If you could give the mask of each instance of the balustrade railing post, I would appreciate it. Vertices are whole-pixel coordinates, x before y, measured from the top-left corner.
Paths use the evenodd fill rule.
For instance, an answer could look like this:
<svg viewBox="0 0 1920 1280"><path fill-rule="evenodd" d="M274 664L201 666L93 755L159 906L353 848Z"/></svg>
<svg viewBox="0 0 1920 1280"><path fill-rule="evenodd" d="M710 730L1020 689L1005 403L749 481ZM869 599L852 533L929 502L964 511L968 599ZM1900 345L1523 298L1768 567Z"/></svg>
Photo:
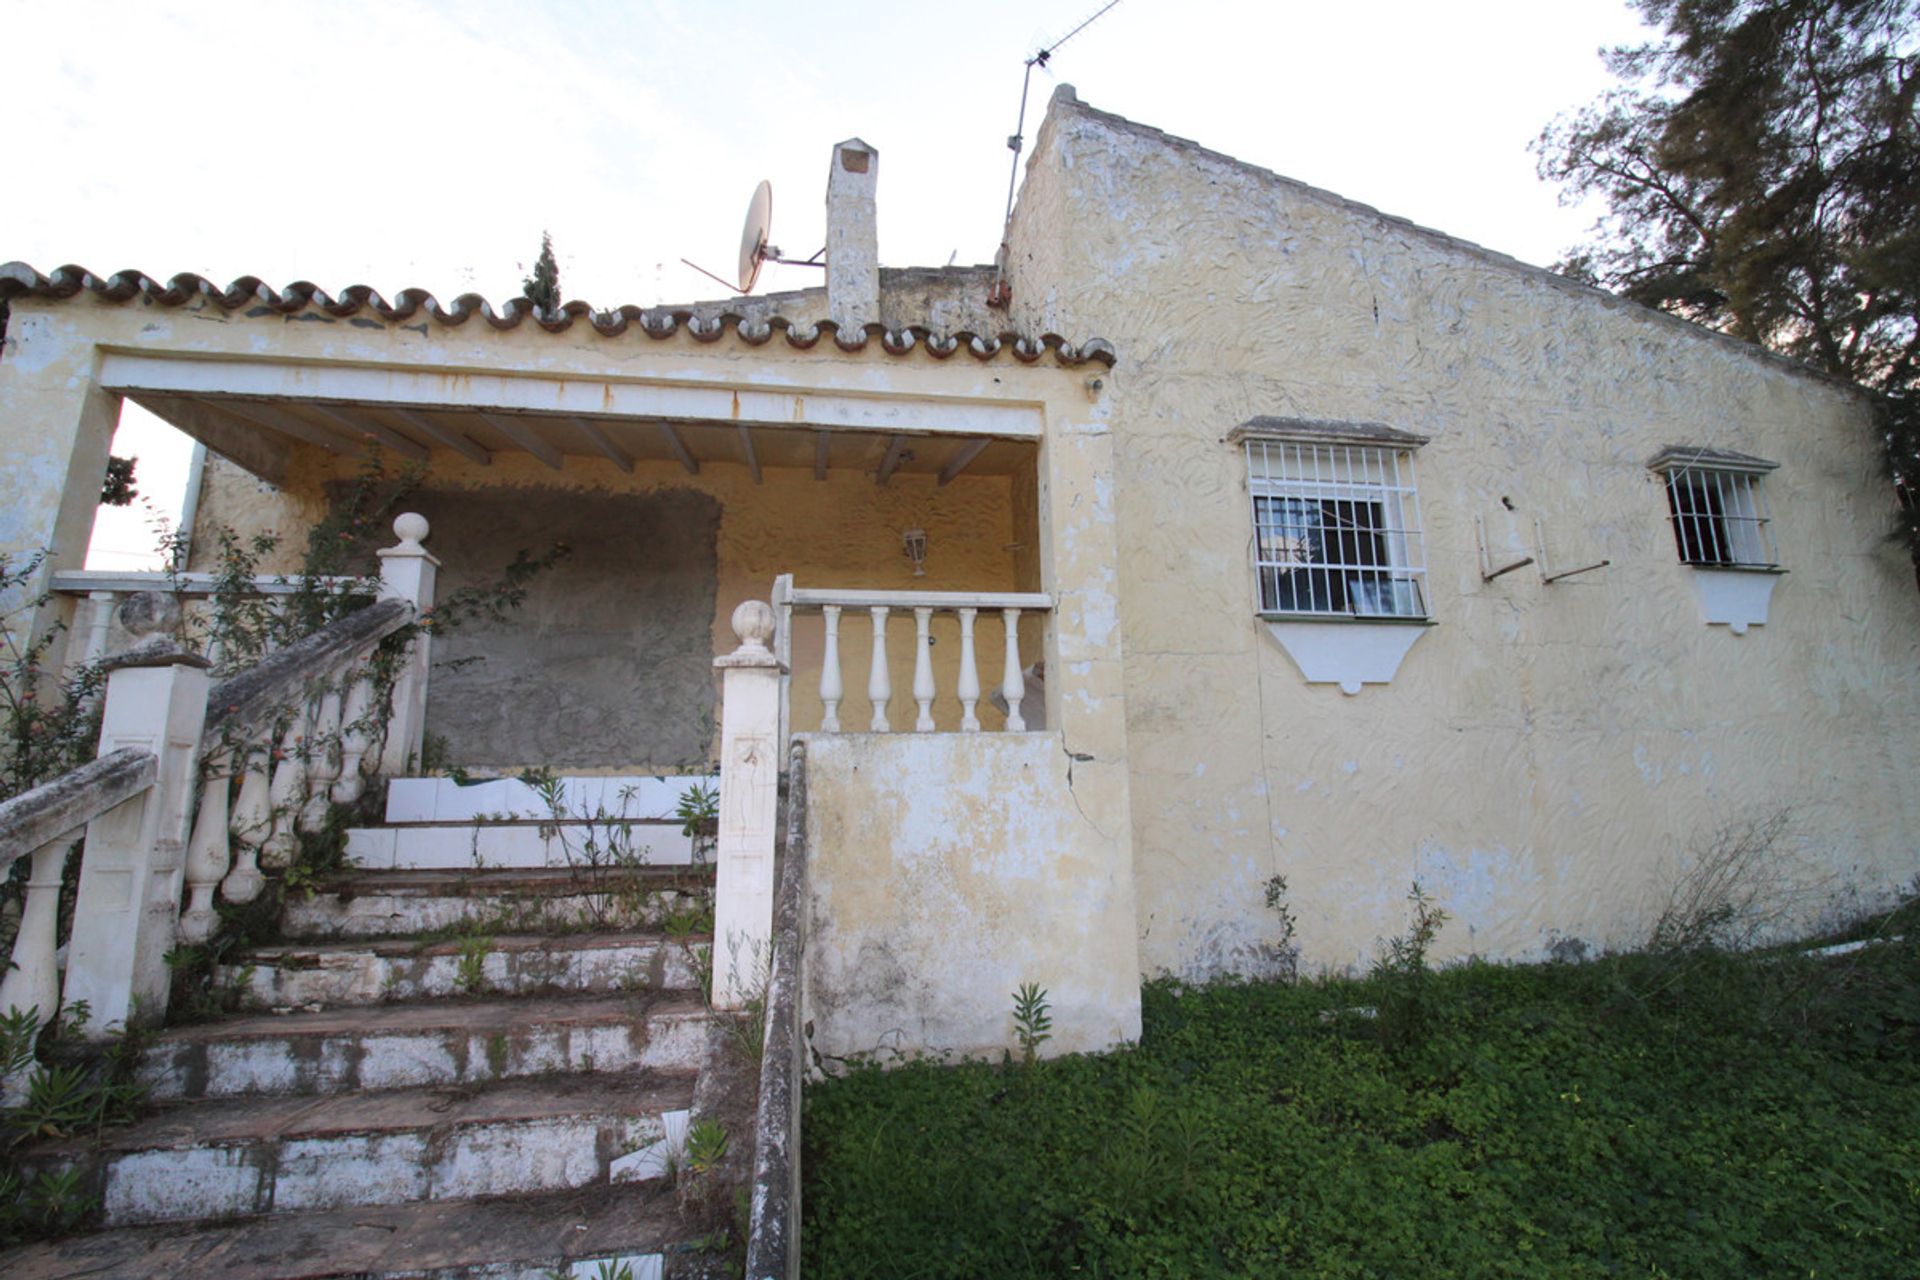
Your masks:
<svg viewBox="0 0 1920 1280"><path fill-rule="evenodd" d="M331 792L338 775L341 758L341 738L342 694L338 684L339 679L353 679L350 673L330 679L318 700L305 746L308 795L298 819L298 831L315 835L324 829L331 802Z"/></svg>
<svg viewBox="0 0 1920 1280"><path fill-rule="evenodd" d="M870 730L874 732L887 732L891 729L886 708L891 696L891 685L886 648L886 628L890 606L871 606L870 611L873 628L873 641L868 692L872 707Z"/></svg>
<svg viewBox="0 0 1920 1280"><path fill-rule="evenodd" d="M931 709L936 693L936 688L932 671L930 621L933 610L929 607L914 607L916 626L916 648L913 693L918 708L914 727L916 732L931 732L936 728Z"/></svg>
<svg viewBox="0 0 1920 1280"><path fill-rule="evenodd" d="M402 775L417 762L424 741L426 704L430 663L430 637L422 633L414 638L399 666L392 692L391 717L379 760L379 772L388 776ZM416 619L425 618L433 604L439 560L421 545L431 530L427 519L416 513L404 513L393 521L393 531L400 540L396 546L380 550L381 599L400 598L414 605Z"/></svg>
<svg viewBox="0 0 1920 1280"><path fill-rule="evenodd" d="M187 903L178 923L181 938L196 944L210 937L218 921L213 905L214 892L228 872L231 856L229 825L230 754L220 753L206 765L209 776L205 779L189 842L186 867Z"/></svg>
<svg viewBox="0 0 1920 1280"><path fill-rule="evenodd" d="M341 713L339 774L331 789L331 798L335 804L351 805L361 796L365 786L363 762L370 745L370 727L366 721L373 707L373 681L371 673L363 669L350 669L346 677L349 683Z"/></svg>
<svg viewBox="0 0 1920 1280"><path fill-rule="evenodd" d="M180 607L170 594L137 592L123 602L119 617L136 644L113 661L103 709L100 753L136 746L157 756L156 779L150 791L103 814L89 823L69 946L64 992L67 1003L85 1000L91 1012L89 1034L104 1035L111 1026L158 1020L164 1013L171 977L164 957L175 944L191 807L198 780L199 750L206 716L209 685L206 660L181 652L174 641Z"/></svg>
<svg viewBox="0 0 1920 1280"><path fill-rule="evenodd" d="M836 733L841 731L838 709L845 693L840 666L839 626L842 609L836 605L824 605L822 609L825 639L819 689L823 712L820 728L821 732Z"/></svg>
<svg viewBox="0 0 1920 1280"><path fill-rule="evenodd" d="M37 849L32 854L21 917L12 952L12 965L0 982L0 1012L34 1010L38 1024L44 1026L56 1013L59 996L59 980L56 962L59 893L66 854L81 832L73 831Z"/></svg>
<svg viewBox="0 0 1920 1280"><path fill-rule="evenodd" d="M768 645L777 621L770 605L749 599L734 610L731 624L740 643L734 652L714 660L722 674L721 769L716 849L715 918L712 963L712 1005L720 1009L739 1009L763 988L770 956L774 887L774 850L779 768L779 689L783 666Z"/></svg>
<svg viewBox="0 0 1920 1280"><path fill-rule="evenodd" d="M1007 704L1005 729L1010 732L1025 731L1026 725L1021 712L1021 704L1025 691L1025 680L1020 658L1018 634L1018 623L1022 611L1017 608L1003 608L1002 612L1005 634L1005 659L1001 693Z"/></svg>
<svg viewBox="0 0 1920 1280"><path fill-rule="evenodd" d="M264 885L264 878L259 870L260 850L271 833L272 815L270 796L270 748L266 746L238 748L241 783L233 805L229 829L233 838L233 863L221 884L220 896L232 903L247 903L257 897Z"/></svg>
<svg viewBox="0 0 1920 1280"><path fill-rule="evenodd" d="M975 623L978 610L969 606L957 609L961 630L960 665L957 684L957 694L962 706L962 717L960 727L962 732L979 732L981 728L976 709L981 692L977 670L975 646Z"/></svg>

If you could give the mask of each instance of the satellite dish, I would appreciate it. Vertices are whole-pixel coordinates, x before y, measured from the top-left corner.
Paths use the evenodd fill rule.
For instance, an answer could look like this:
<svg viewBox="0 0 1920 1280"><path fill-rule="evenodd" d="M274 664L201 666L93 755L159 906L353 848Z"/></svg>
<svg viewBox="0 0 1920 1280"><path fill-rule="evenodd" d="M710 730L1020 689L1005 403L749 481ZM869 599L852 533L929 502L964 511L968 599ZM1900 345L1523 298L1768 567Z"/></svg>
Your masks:
<svg viewBox="0 0 1920 1280"><path fill-rule="evenodd" d="M763 180L756 189L750 201L743 229L738 262L737 284L740 294L751 294L763 265L769 261L790 265L824 268L825 247L804 261L782 257L779 249L769 244L772 196L770 182ZM732 287L725 279L684 257L681 262L725 287Z"/></svg>
<svg viewBox="0 0 1920 1280"><path fill-rule="evenodd" d="M751 294L763 264L767 259L779 260L779 250L769 248L772 196L770 181L763 180L755 190L749 204L742 232L738 268L738 283L741 294Z"/></svg>

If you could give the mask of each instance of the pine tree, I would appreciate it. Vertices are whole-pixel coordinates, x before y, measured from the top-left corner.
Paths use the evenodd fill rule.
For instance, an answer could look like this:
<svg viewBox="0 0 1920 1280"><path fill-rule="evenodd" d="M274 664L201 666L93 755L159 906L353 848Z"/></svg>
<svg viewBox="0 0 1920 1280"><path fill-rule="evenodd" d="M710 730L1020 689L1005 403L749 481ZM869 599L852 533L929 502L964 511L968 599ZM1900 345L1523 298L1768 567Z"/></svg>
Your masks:
<svg viewBox="0 0 1920 1280"><path fill-rule="evenodd" d="M1563 184L1563 200L1599 196L1607 209L1589 242L1571 251L1558 269L1657 307L1770 347L1880 393L1890 466L1897 480L1920 481L1920 119L1915 113L1920 84L1920 14L1913 0L1634 0L1642 15L1665 32L1659 41L1602 55L1623 84L1584 109L1549 125L1536 144L1541 176ZM1909 536L1920 557L1920 512L1909 511Z"/></svg>
<svg viewBox="0 0 1920 1280"><path fill-rule="evenodd" d="M523 282L523 295L544 311L557 311L563 301L559 285L559 272L553 252L550 234L543 230L541 248L532 273Z"/></svg>

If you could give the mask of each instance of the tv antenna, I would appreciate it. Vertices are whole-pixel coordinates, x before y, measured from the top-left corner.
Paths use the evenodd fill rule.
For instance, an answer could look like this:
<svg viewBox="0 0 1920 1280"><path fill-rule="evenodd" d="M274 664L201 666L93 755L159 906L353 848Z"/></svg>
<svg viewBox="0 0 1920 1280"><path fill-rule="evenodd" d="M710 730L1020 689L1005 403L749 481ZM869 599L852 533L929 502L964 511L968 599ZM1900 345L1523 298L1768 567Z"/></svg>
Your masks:
<svg viewBox="0 0 1920 1280"><path fill-rule="evenodd" d="M783 257L779 248L769 243L771 225L772 193L770 181L762 180L750 199L742 233L738 263L737 290L742 295L751 294L764 264L768 262L824 268L824 247L806 260ZM682 263L729 289L736 287L725 279L683 257Z"/></svg>
<svg viewBox="0 0 1920 1280"><path fill-rule="evenodd" d="M1053 54L1076 35L1118 5L1121 0L1109 0L1104 5L1050 45L1042 48L1025 60L1021 98L1015 133L1007 138L1007 146L1013 154L1005 213L1003 217L1003 236L996 264L995 278L987 299L989 307L1006 307L1010 301L1010 292L1005 283L1005 262L1008 251L1006 237L1010 225L1018 178L1018 163L1024 143L1023 131L1032 70L1036 65L1046 68Z"/></svg>

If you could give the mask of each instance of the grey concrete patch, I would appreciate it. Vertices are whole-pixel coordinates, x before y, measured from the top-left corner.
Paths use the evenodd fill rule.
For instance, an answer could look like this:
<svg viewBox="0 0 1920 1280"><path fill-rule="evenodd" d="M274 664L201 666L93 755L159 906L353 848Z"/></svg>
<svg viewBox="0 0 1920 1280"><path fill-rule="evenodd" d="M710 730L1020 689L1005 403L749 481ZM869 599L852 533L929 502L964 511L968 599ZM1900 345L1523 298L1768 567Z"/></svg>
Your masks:
<svg viewBox="0 0 1920 1280"><path fill-rule="evenodd" d="M559 542L572 548L570 555L531 583L525 602L502 623L474 617L435 641L427 716L427 732L446 738L452 763L472 767L541 765L556 768L624 765L653 769L706 759L713 712L712 626L717 588L718 501L693 489L624 495L573 489L417 490L406 501L434 526L429 546L442 562L438 594L492 583L520 550L538 555Z"/></svg>

